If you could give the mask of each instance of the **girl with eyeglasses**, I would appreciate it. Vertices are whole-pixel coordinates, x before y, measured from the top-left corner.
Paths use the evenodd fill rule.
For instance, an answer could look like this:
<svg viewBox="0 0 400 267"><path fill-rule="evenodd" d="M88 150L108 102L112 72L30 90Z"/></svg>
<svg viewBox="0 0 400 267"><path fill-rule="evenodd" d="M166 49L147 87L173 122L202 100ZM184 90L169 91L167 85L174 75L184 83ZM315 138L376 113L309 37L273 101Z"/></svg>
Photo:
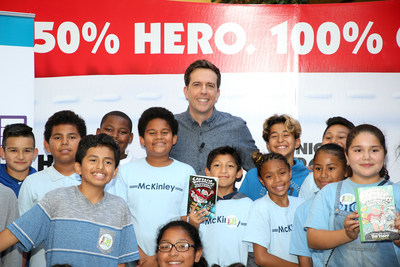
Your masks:
<svg viewBox="0 0 400 267"><path fill-rule="evenodd" d="M160 229L157 239L157 258L160 267L164 267L174 265L178 265L182 267L207 267L208 265L206 261L202 256L203 249L199 234L198 229L184 221L172 221Z"/></svg>

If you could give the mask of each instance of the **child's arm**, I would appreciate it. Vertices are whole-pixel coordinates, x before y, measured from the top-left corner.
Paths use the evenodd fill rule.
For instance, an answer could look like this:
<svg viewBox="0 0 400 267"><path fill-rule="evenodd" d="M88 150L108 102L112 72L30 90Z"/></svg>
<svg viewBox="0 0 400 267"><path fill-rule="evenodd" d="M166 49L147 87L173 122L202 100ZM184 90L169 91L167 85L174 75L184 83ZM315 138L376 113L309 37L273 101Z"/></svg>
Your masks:
<svg viewBox="0 0 400 267"><path fill-rule="evenodd" d="M302 267L312 267L313 265L313 263L312 258L305 256L298 256L299 266Z"/></svg>
<svg viewBox="0 0 400 267"><path fill-rule="evenodd" d="M266 248L262 246L255 243L253 243L254 255L255 261L258 266L264 267L269 266L267 267L272 267L276 266L278 267L282 266L289 267L295 267L300 265L287 261L269 253Z"/></svg>
<svg viewBox="0 0 400 267"><path fill-rule="evenodd" d="M7 228L0 232L0 238L1 242L0 243L0 252L2 252L5 250L20 241L14 236L10 230Z"/></svg>
<svg viewBox="0 0 400 267"><path fill-rule="evenodd" d="M126 264L124 263L122 264L118 264L118 267L126 267Z"/></svg>
<svg viewBox="0 0 400 267"><path fill-rule="evenodd" d="M307 237L308 243L310 248L315 249L330 249L352 241L358 237L359 231L358 213L356 211L346 217L344 223L344 229L336 230L323 230L311 228L308 228L307 233Z"/></svg>
<svg viewBox="0 0 400 267"><path fill-rule="evenodd" d="M138 247L140 258L139 262L138 267L158 267L157 255L149 256L146 254L144 252L140 247Z"/></svg>
<svg viewBox="0 0 400 267"><path fill-rule="evenodd" d="M400 236L400 215L397 211L396 213L395 223L395 227L398 231ZM396 239L398 240L393 240L394 244L399 247L400 247L400 239Z"/></svg>

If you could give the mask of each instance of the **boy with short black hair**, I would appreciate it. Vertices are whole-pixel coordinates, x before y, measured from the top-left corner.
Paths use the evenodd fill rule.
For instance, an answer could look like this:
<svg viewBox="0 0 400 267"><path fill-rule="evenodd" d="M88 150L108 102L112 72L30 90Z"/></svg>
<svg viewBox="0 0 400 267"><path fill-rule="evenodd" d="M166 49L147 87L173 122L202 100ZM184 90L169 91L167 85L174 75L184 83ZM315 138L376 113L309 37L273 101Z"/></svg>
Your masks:
<svg viewBox="0 0 400 267"><path fill-rule="evenodd" d="M156 246L156 234L159 227L165 224L169 221L178 219L186 215L188 192L188 186L189 176L195 174L192 167L169 157L172 146L176 143L177 138L178 124L172 113L165 108L157 107L152 107L143 112L138 123L138 129L140 137L140 142L146 151L146 157L128 163L121 167L118 174L118 178L115 183L115 193L119 196L123 197L127 202L131 212L139 246L141 250L141 263L144 266L157 266L157 260L155 256Z"/></svg>
<svg viewBox="0 0 400 267"><path fill-rule="evenodd" d="M119 162L119 147L111 137L104 134L86 136L80 141L74 166L77 174L81 175L82 181L80 185L60 188L47 193L42 200L19 219L9 225L7 229L0 233L0 251L18 242L27 252L42 242L46 243L46 266L51 266L55 264L69 264L73 266L125 266L125 263L140 259L128 208L124 200L116 196L104 192L104 187L116 175Z"/></svg>
<svg viewBox="0 0 400 267"><path fill-rule="evenodd" d="M31 127L21 123L14 124L10 124L5 127L3 133L2 146L0 149L1 158L6 161L6 164L0 164L0 183L12 189L17 197L22 183L28 175L35 173L36 171L31 165L33 160L36 158L38 151L35 147L35 138Z"/></svg>
<svg viewBox="0 0 400 267"><path fill-rule="evenodd" d="M289 115L284 114L282 115L274 115L265 120L263 127L263 138L266 142L266 146L270 152L277 153L283 155L290 165L292 172L291 183L288 191L288 195L297 197L301 186L304 180L310 172L304 165L302 161L294 157L295 150L300 147L300 142L301 128L300 123ZM260 198L266 194L267 192L266 188L262 185L258 177L256 167L247 173L239 191L245 194L253 200Z"/></svg>
<svg viewBox="0 0 400 267"><path fill-rule="evenodd" d="M21 187L19 197L19 209L21 216L41 200L46 193L57 188L81 184L81 178L75 171L75 156L79 142L82 137L86 136L86 128L85 121L71 110L64 110L54 113L48 120L45 125L44 137L45 137L44 145L47 152L52 154L54 160L53 165L45 169L27 177ZM40 246L31 251L30 267L41 267L45 266L45 258L43 246Z"/></svg>
<svg viewBox="0 0 400 267"><path fill-rule="evenodd" d="M210 152L207 159L207 165L205 172L207 176L218 177L219 181L218 186L218 200L216 204L216 219L206 217L202 219L202 211L195 213L193 208L189 216L190 223L198 227L202 235L204 256L210 265L215 264L222 266L227 266L233 263L241 262L243 264L247 264L248 255L250 247L248 243L242 242L243 237L247 224L250 208L253 202L252 200L243 194L238 192L234 184L242 179L242 162L237 150L229 146L225 146L214 149Z"/></svg>
<svg viewBox="0 0 400 267"><path fill-rule="evenodd" d="M323 134L322 141L322 145L333 143L337 144L345 149L346 145L347 136L350 131L355 128L354 124L345 118L338 116L329 118L326 122L326 127ZM315 182L312 171L306 178L303 183L300 189L299 196L305 199L309 199L313 198L320 189Z"/></svg>
<svg viewBox="0 0 400 267"><path fill-rule="evenodd" d="M120 164L121 166L133 159L133 155L126 150L127 146L131 143L133 139L132 126L132 122L128 115L123 112L119 111L111 111L104 115L102 119L100 124L100 128L97 128L96 134L103 133L112 136L119 146L121 155L120 156L121 161Z"/></svg>

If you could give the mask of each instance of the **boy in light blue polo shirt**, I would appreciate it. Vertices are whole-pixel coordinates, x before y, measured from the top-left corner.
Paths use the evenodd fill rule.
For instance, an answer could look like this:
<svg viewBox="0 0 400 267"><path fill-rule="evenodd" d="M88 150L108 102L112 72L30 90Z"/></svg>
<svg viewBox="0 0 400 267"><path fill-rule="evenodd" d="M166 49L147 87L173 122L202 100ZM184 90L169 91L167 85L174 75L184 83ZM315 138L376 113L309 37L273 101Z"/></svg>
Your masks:
<svg viewBox="0 0 400 267"><path fill-rule="evenodd" d="M210 265L215 264L219 266L225 267L238 262L246 265L249 251L253 251L249 243L242 241L247 224L250 211L253 201L243 194L238 192L235 186L236 182L241 180L243 172L241 159L236 149L229 146L225 146L214 149L208 155L205 172L207 176L218 177L219 180L217 194L218 199L216 205L216 218L202 218L202 211L194 213L195 208L189 215L189 219L191 224L198 227L202 236L204 256Z"/></svg>
<svg viewBox="0 0 400 267"><path fill-rule="evenodd" d="M21 215L25 213L39 202L47 192L61 187L65 187L73 185L78 185L82 182L80 176L76 173L74 168L75 162L75 156L79 142L82 137L86 136L86 125L84 120L72 111L68 110L65 110L54 113L48 120L45 125L44 138L44 144L46 151L52 155L54 161L52 166L27 177L21 187L18 199L19 211ZM46 265L45 260L45 255L43 245L31 250L30 267L42 267Z"/></svg>

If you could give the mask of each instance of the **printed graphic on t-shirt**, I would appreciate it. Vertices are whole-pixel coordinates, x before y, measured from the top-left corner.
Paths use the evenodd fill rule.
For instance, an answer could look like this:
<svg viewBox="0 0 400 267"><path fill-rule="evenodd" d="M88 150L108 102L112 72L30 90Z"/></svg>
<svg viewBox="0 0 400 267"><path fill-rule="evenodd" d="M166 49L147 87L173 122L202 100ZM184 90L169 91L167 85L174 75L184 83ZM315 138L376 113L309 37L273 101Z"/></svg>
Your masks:
<svg viewBox="0 0 400 267"><path fill-rule="evenodd" d="M227 227L232 228L236 228L240 226L247 226L247 223L245 223L241 222L237 216L233 215L226 216L226 217L222 215L223 216L217 216L214 218L210 218L203 222L204 225L213 224L225 224Z"/></svg>
<svg viewBox="0 0 400 267"><path fill-rule="evenodd" d="M272 231L274 233L287 233L292 231L293 225L291 224L287 225L279 226L277 228L273 228Z"/></svg>
<svg viewBox="0 0 400 267"><path fill-rule="evenodd" d="M354 195L350 193L345 193L340 196L340 202L339 209L342 210L349 212L354 212L356 209L356 200L355 195Z"/></svg>
<svg viewBox="0 0 400 267"><path fill-rule="evenodd" d="M173 192L176 190L182 192L183 190L183 189L174 185L170 185L165 183L138 183L140 184L131 185L128 187L132 189L145 190L149 190L168 191Z"/></svg>
<svg viewBox="0 0 400 267"><path fill-rule="evenodd" d="M115 236L115 232L111 230L103 228L100 228L99 236L97 244L97 247L102 253L107 254L111 252L112 252L114 243Z"/></svg>

